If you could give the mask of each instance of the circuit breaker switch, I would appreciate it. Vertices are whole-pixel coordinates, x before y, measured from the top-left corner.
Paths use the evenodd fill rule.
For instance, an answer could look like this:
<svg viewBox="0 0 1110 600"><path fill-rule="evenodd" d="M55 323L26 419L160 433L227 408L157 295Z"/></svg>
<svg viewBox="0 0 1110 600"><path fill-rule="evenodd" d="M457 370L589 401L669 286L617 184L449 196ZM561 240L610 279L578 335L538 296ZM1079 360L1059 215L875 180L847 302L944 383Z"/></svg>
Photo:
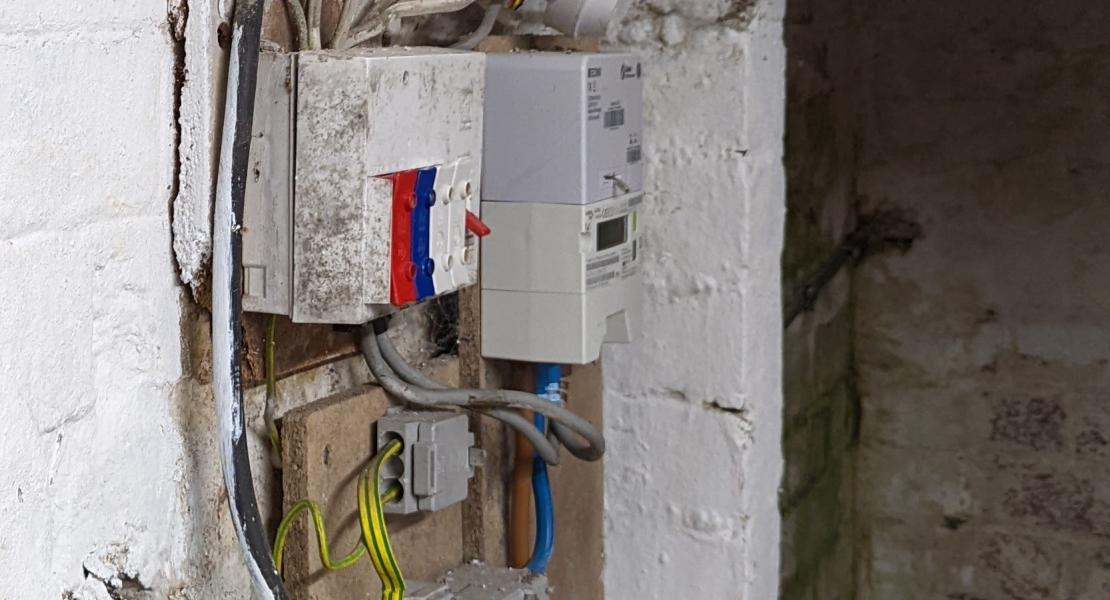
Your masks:
<svg viewBox="0 0 1110 600"><path fill-rule="evenodd" d="M477 264L447 271L450 256L461 256L475 238L465 232L463 213L446 208L446 188L441 195L435 187L441 183L479 193L482 150L485 55L449 48L389 48L289 53L260 52L251 163L254 175L247 180L244 204L243 264L247 283L243 299L244 311L288 315L295 323L361 324L406 305L478 283ZM459 201L459 210L481 208Z"/></svg>
<svg viewBox="0 0 1110 600"><path fill-rule="evenodd" d="M468 231L480 238L483 238L493 233L489 226L485 223L475 214L473 212L467 211L466 216L466 227Z"/></svg>

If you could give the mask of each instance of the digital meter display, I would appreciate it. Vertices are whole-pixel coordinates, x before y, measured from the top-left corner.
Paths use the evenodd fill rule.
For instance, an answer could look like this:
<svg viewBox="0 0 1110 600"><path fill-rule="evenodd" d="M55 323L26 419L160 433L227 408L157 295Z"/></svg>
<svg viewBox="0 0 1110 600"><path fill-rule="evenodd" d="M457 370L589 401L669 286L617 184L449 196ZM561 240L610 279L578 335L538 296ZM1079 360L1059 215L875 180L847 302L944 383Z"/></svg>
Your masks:
<svg viewBox="0 0 1110 600"><path fill-rule="evenodd" d="M627 241L627 215L625 216L599 223L597 227L597 251L600 252L622 245Z"/></svg>

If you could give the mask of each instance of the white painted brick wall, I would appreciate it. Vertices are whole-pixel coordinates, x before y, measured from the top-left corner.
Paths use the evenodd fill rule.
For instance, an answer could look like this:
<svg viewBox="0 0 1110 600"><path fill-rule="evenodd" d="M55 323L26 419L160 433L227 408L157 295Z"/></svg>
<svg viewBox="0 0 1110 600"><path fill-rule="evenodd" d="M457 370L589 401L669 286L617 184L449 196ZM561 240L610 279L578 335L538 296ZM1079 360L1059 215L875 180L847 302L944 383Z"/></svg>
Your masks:
<svg viewBox="0 0 1110 600"><path fill-rule="evenodd" d="M172 173L172 51L166 27L166 2L140 1L97 3L22 0L0 4L0 213L0 387L4 391L0 423L0 561L0 598L58 598L84 584L84 567L107 576L120 572L156 586L173 576L183 519L179 498L183 451L170 398L181 375L181 289L177 286L171 257L168 208ZM104 592L91 580L76 596L100 599ZM106 568L96 556L117 564Z"/></svg>
<svg viewBox="0 0 1110 600"><path fill-rule="evenodd" d="M777 597L779 540L777 493L781 476L781 333L780 266L785 188L782 165L784 120L785 54L782 42L783 0L759 0L751 24L724 21L742 2L645 0L635 7L619 36L622 43L644 54L650 67L647 87L648 227L645 234L646 272L645 339L634 345L609 347L605 357L606 417L609 442L606 489L606 588L608 598L687 598L767 600Z"/></svg>

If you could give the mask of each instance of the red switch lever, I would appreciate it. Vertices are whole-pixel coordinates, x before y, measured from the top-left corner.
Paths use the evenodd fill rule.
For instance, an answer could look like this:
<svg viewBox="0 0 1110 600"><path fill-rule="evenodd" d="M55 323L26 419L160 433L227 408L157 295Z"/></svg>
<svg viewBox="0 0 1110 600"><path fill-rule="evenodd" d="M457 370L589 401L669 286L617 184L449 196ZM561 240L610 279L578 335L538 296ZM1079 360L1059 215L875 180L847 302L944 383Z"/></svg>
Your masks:
<svg viewBox="0 0 1110 600"><path fill-rule="evenodd" d="M493 233L489 226L484 223L479 217L472 212L468 211L466 213L466 230L480 238L483 238Z"/></svg>

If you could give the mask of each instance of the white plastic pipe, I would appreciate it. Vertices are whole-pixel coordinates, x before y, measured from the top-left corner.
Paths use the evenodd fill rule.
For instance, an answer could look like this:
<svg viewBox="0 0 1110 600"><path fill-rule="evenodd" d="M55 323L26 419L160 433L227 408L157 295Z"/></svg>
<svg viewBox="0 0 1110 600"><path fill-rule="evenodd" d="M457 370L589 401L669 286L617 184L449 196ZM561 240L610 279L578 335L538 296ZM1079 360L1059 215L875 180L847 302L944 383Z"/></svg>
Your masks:
<svg viewBox="0 0 1110 600"><path fill-rule="evenodd" d="M544 17L545 24L573 37L605 37L611 22L617 17L621 2L617 0L550 0Z"/></svg>

